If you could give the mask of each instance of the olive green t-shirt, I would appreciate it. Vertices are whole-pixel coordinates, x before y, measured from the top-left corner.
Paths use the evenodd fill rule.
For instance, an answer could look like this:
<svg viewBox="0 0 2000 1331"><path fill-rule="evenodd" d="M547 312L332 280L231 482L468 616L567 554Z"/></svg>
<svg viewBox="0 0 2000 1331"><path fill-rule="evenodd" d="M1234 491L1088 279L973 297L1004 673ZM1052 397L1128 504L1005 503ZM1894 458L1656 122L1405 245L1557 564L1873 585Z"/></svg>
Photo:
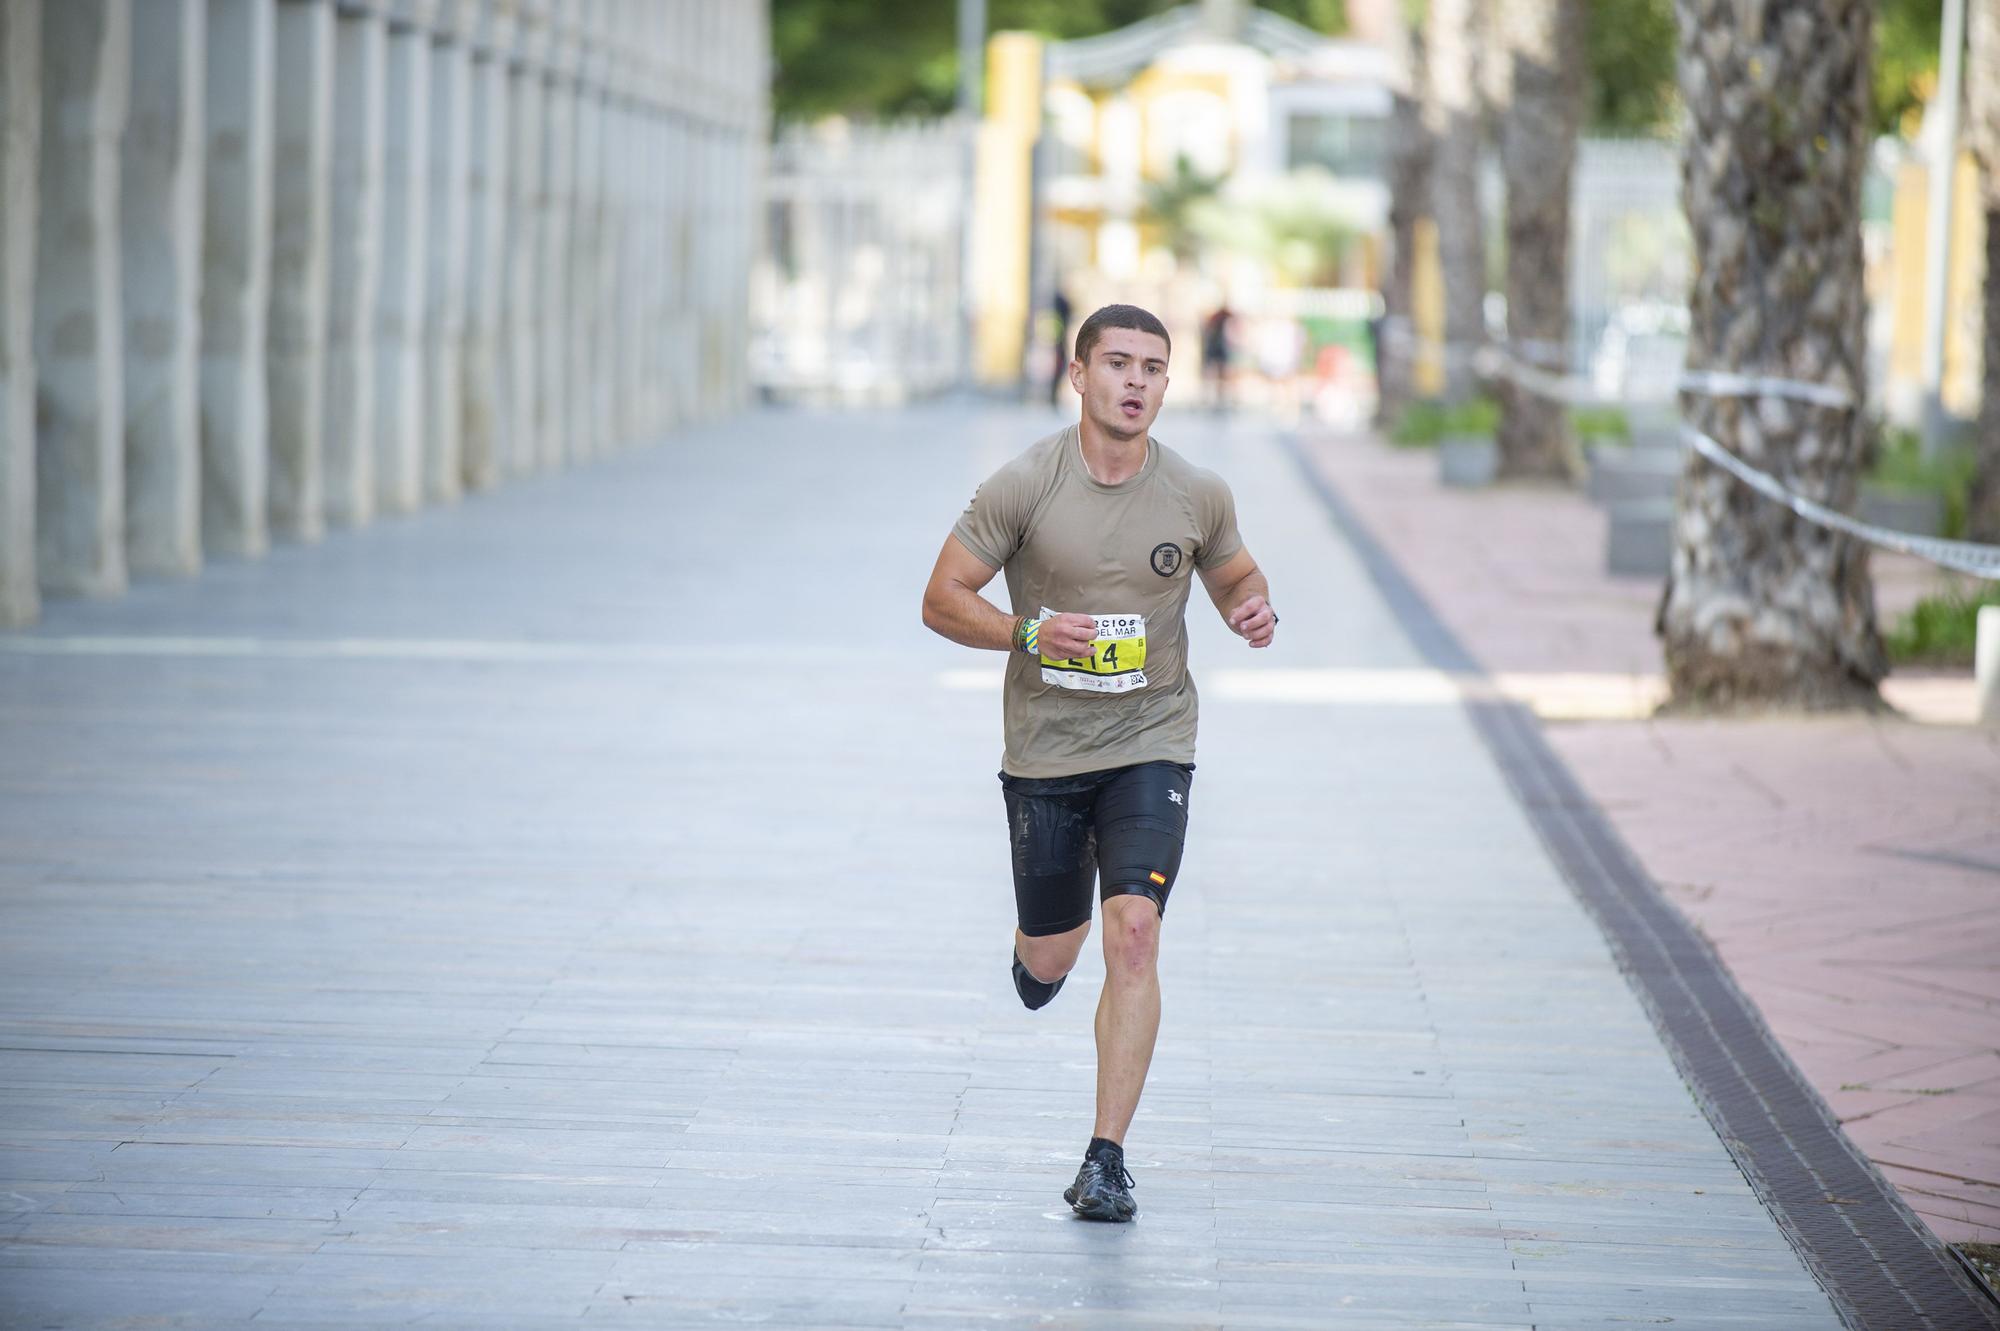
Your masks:
<svg viewBox="0 0 2000 1331"><path fill-rule="evenodd" d="M1029 448L982 483L952 533L974 556L1004 573L1014 613L1035 617L1050 613L1087 613L1098 618L1098 637L1089 660L1052 661L1017 650L1009 654L1003 693L1005 733L1004 771L1018 777L1055 777L1158 760L1192 763L1195 749L1198 695L1187 669L1184 613L1195 571L1227 563L1241 548L1231 492L1222 480L1151 439L1141 471L1115 486L1092 479L1082 459L1079 427L1073 425Z"/></svg>

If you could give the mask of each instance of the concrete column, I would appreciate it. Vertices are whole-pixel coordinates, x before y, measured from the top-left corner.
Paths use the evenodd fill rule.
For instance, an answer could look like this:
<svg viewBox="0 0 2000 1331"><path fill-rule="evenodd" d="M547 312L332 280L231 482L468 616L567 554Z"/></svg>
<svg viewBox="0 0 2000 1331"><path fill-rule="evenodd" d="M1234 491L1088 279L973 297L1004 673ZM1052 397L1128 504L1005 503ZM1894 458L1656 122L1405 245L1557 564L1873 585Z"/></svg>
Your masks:
<svg viewBox="0 0 2000 1331"><path fill-rule="evenodd" d="M124 590L123 323L120 283L120 144L126 125L130 78L131 13L127 0L65 0L45 8L42 17L42 116L34 326L37 373L37 553L41 588L47 593L109 596Z"/></svg>
<svg viewBox="0 0 2000 1331"><path fill-rule="evenodd" d="M568 446L572 459L583 461L602 452L598 321L601 304L601 232L602 228L601 161L603 77L601 40L596 28L596 0L579 0L577 11L579 49L575 97L573 202L570 212L570 274L566 345L569 361L567 378L570 388Z"/></svg>
<svg viewBox="0 0 2000 1331"><path fill-rule="evenodd" d="M267 548L269 422L266 377L267 306L270 298L276 0L210 0L208 11L205 108L207 148L204 170L204 216L200 307L201 527L203 549L212 555L256 556Z"/></svg>
<svg viewBox="0 0 2000 1331"><path fill-rule="evenodd" d="M438 29L431 55L430 160L427 347L424 393L423 459L424 497L433 503L457 499L463 475L464 364L468 220L470 193L471 40L475 33L476 7L467 0L450 0L438 17Z"/></svg>
<svg viewBox="0 0 2000 1331"><path fill-rule="evenodd" d="M697 241L694 274L697 285L697 305L700 320L697 341L699 379L696 399L698 418L705 421L715 418L720 335L717 325L724 258L721 222L718 157L720 129L712 120L704 123L697 138L692 203ZM712 26L712 17L705 16L704 27Z"/></svg>
<svg viewBox="0 0 2000 1331"><path fill-rule="evenodd" d="M653 342L664 334L653 322L654 312L645 277L659 275L645 267L647 262L664 262L664 242L659 233L655 196L661 171L659 152L661 121L655 106L634 103L627 113L623 158L626 182L626 224L621 256L621 296L627 341L621 349L621 373L626 385L626 434L637 443L653 443L655 428L654 402L659 390L657 360L649 353Z"/></svg>
<svg viewBox="0 0 2000 1331"><path fill-rule="evenodd" d="M132 10L133 61L128 125L121 156L121 276L124 322L125 557L133 574L191 575L201 563L199 361L205 120L206 6L204 0L147 0Z"/></svg>
<svg viewBox="0 0 2000 1331"><path fill-rule="evenodd" d="M466 324L463 393L462 475L467 488L489 489L499 478L512 416L502 398L502 310L509 275L507 265L507 228L510 220L509 57L515 37L512 0L484 0L471 72L469 162L466 222Z"/></svg>
<svg viewBox="0 0 2000 1331"><path fill-rule="evenodd" d="M601 371L605 377L605 417L601 425L606 449L620 451L632 442L626 419L626 393L621 342L625 327L623 294L620 280L624 269L623 252L629 180L625 178L624 151L625 120L629 110L629 84L624 46L626 0L603 0L606 90L598 167L603 191L602 268L606 281L600 297Z"/></svg>
<svg viewBox="0 0 2000 1331"><path fill-rule="evenodd" d="M697 149L701 131L700 108L703 81L699 69L689 65L684 57L694 41L698 16L687 0L678 0L673 13L674 40L666 52L670 78L685 91L669 125L668 174L662 200L669 248L664 297L671 340L663 350L667 358L670 392L663 406L661 429L670 430L698 419L699 295L699 267L702 239L699 227L699 182L696 175Z"/></svg>
<svg viewBox="0 0 2000 1331"><path fill-rule="evenodd" d="M649 441L657 440L671 425L680 390L675 378L674 350L684 333L680 326L683 312L674 301L682 239L674 224L673 208L681 193L678 159L682 112L667 109L670 102L685 94L685 87L675 87L669 56L671 39L683 0L668 0L643 12L646 58L644 76L651 101L643 122L641 227L639 270L643 275L639 287L644 306L641 313L642 403L644 430Z"/></svg>
<svg viewBox="0 0 2000 1331"><path fill-rule="evenodd" d="M663 348L668 364L667 382L671 390L663 406L662 429L671 429L696 420L700 315L699 278L700 243L698 181L695 173L700 126L682 111L669 124L668 173L662 203L669 249L663 297L671 342Z"/></svg>
<svg viewBox="0 0 2000 1331"><path fill-rule="evenodd" d="M28 624L39 614L35 543L37 526L35 397L36 393L33 329L41 128L42 0L10 0L0 6L0 629Z"/></svg>
<svg viewBox="0 0 2000 1331"><path fill-rule="evenodd" d="M697 283L696 307L698 312L696 418L710 421L717 413L720 350L719 301L724 263L720 231L719 130L711 123L703 125L696 139L691 201L694 212L697 247L693 275Z"/></svg>
<svg viewBox="0 0 2000 1331"><path fill-rule="evenodd" d="M380 279L374 325L376 402L374 475L376 504L384 514L412 513L423 501L424 371L428 299L430 170L430 75L432 0L392 0L386 45L383 147L383 201Z"/></svg>
<svg viewBox="0 0 2000 1331"><path fill-rule="evenodd" d="M670 254L665 201L669 175L669 121L657 104L648 104L636 123L633 149L636 189L633 257L627 267L635 276L633 287L635 410L639 431L647 443L655 442L663 427L667 400L671 393L665 349L674 330L662 322Z"/></svg>
<svg viewBox="0 0 2000 1331"><path fill-rule="evenodd" d="M725 348L726 385L725 409L733 412L745 406L748 341L747 318L751 262L761 221L756 204L755 175L758 144L748 129L740 128L735 132L732 171L728 197L732 219L730 234L733 254L730 269L729 307ZM891 261L906 272L913 256L901 247Z"/></svg>
<svg viewBox="0 0 2000 1331"><path fill-rule="evenodd" d="M739 357L737 343L740 327L743 245L748 219L744 216L742 193L747 164L744 160L741 128L732 118L719 143L719 210L724 231L720 239L725 254L718 277L721 301L718 313L718 410L727 413L734 405ZM890 271L901 260L899 255L889 257Z"/></svg>
<svg viewBox="0 0 2000 1331"><path fill-rule="evenodd" d="M541 65L546 37L541 0L523 0L515 61L509 75L510 208L505 232L507 279L506 302L503 311L507 398L502 407L507 417L502 473L513 476L533 469L538 449L538 393L540 378L537 350L541 340L541 215L544 85Z"/></svg>
<svg viewBox="0 0 2000 1331"><path fill-rule="evenodd" d="M542 320L537 360L539 374L536 466L557 467L564 463L570 431L569 400L568 312L572 299L569 238L575 177L574 130L575 117L574 48L570 14L565 4L551 9L551 52L544 101L543 167L537 213L541 223L540 291Z"/></svg>
<svg viewBox="0 0 2000 1331"><path fill-rule="evenodd" d="M269 522L272 535L303 541L317 540L324 531L324 446L329 359L328 350L334 60L336 21L332 0L280 0L276 7L271 202L271 267L266 378L269 419Z"/></svg>
<svg viewBox="0 0 2000 1331"><path fill-rule="evenodd" d="M641 401L647 381L639 354L645 326L644 309L635 280L643 223L644 180L649 164L643 151L646 112L643 107L645 61L639 41L642 15L638 0L618 0L618 53L622 94L615 120L616 128L612 145L616 161L609 174L618 198L615 259L616 331L614 337L618 409L617 433L624 446L636 445L646 437Z"/></svg>
<svg viewBox="0 0 2000 1331"><path fill-rule="evenodd" d="M329 523L356 526L372 520L375 506L374 460L377 398L376 314L380 283L382 243L387 24L381 11L344 5L337 11L334 105L331 284L324 450L325 507Z"/></svg>

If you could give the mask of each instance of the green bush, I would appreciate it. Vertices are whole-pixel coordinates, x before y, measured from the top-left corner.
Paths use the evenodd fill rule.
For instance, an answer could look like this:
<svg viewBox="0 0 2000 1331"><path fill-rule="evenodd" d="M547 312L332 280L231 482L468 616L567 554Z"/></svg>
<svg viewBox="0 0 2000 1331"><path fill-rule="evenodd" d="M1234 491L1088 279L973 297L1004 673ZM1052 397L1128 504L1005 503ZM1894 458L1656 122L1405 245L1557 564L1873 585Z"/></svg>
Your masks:
<svg viewBox="0 0 2000 1331"><path fill-rule="evenodd" d="M1893 663L1967 667L1973 663L1978 610L1983 606L2000 605L2000 585L1987 583L1970 592L1954 589L1921 599L1886 636L1886 646Z"/></svg>
<svg viewBox="0 0 2000 1331"><path fill-rule="evenodd" d="M1630 439L1630 427L1626 413L1622 408L1609 406L1574 407L1568 412L1573 433L1579 439L1614 440L1627 443Z"/></svg>
<svg viewBox="0 0 2000 1331"><path fill-rule="evenodd" d="M1977 461L1970 448L1947 448L1930 457L1925 457L1919 436L1911 430L1894 430L1886 434L1865 480L1883 489L1906 493L1935 493L1944 497L1944 536L1960 539L1965 529L1969 489Z"/></svg>
<svg viewBox="0 0 2000 1331"><path fill-rule="evenodd" d="M1456 407L1432 400L1421 400L1406 406L1391 432L1391 442L1404 447L1431 446L1446 438L1470 436L1491 438L1497 430L1500 410L1496 401L1484 397L1475 397Z"/></svg>

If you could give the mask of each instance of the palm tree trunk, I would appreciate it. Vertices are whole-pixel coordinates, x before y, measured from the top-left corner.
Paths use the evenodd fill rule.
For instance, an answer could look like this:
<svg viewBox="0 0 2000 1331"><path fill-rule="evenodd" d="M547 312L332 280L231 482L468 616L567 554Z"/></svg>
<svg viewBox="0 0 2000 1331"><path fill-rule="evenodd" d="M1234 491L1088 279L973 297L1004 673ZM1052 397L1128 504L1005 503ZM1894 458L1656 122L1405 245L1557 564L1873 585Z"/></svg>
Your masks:
<svg viewBox="0 0 2000 1331"><path fill-rule="evenodd" d="M1976 444L1976 462L1967 509L1967 537L1973 540L2000 543L2000 0L1973 0L1970 16L1970 46L1966 82L1969 103L1968 130L1978 160L1985 232L1984 322L1982 395Z"/></svg>
<svg viewBox="0 0 2000 1331"><path fill-rule="evenodd" d="M1436 221L1445 294L1446 399L1457 403L1473 395L1476 385L1471 353L1482 343L1485 278L1482 219L1478 185L1482 124L1478 74L1479 28L1483 11L1481 0L1430 0L1425 36L1426 80L1425 119L1436 146L1431 186L1432 214Z"/></svg>
<svg viewBox="0 0 2000 1331"><path fill-rule="evenodd" d="M1689 393L1682 398L1688 421L1749 463L1828 507L1852 511L1862 457L1866 372L1859 194L1867 150L1872 0L1676 0L1681 90L1689 117L1682 162L1684 204L1693 238L1696 274L1690 297L1689 368L1738 370L1835 387L1852 397L1851 406L1824 407L1775 396L1739 397ZM1672 565L1657 618L1675 708L1799 707L1811 710L1882 706L1876 685L1888 668L1877 629L1865 546L1803 521L1690 453L1681 484Z"/></svg>
<svg viewBox="0 0 2000 1331"><path fill-rule="evenodd" d="M1984 319L1982 396L1976 443L1975 469L1971 482L1966 515L1966 537L1979 542L2000 543L2000 177L2000 171L1989 165L1983 167L1985 194L1983 212L1985 231L1985 274L1983 286L1983 315Z"/></svg>
<svg viewBox="0 0 2000 1331"><path fill-rule="evenodd" d="M1413 296L1417 221L1428 211L1433 145L1423 118L1425 64L1421 32L1406 19L1400 3L1390 6L1389 36L1394 74L1387 169L1390 198L1389 217L1393 250L1384 290L1384 316L1377 342L1378 422L1393 422L1414 396L1415 325Z"/></svg>
<svg viewBox="0 0 2000 1331"><path fill-rule="evenodd" d="M1561 376L1568 371L1570 192L1581 114L1584 5L1578 0L1511 0L1496 11L1502 31L1497 49L1508 63L1501 142L1505 195L1507 321L1510 357L1548 374ZM1565 403L1508 379L1500 384L1499 471L1506 477L1557 478L1568 475L1571 447Z"/></svg>

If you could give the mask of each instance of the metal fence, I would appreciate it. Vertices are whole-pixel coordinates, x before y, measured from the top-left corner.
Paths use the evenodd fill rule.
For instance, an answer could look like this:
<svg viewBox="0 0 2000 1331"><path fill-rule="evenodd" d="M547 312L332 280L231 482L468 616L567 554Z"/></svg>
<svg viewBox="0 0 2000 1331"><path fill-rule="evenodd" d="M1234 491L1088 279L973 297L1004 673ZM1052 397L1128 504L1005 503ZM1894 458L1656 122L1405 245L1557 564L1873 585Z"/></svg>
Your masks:
<svg viewBox="0 0 2000 1331"><path fill-rule="evenodd" d="M1679 146L1661 140L1588 138L1580 142L1572 198L1571 278L1573 371L1585 376L1597 396L1610 400L1671 401L1684 360L1687 325L1685 303L1691 275L1691 241L1680 201Z"/></svg>
<svg viewBox="0 0 2000 1331"><path fill-rule="evenodd" d="M835 122L785 128L776 139L769 159L764 249L753 269L751 375L768 398L850 404L894 403L947 388L959 379L966 336L960 312L965 239L970 203L971 132L963 121L947 120L873 126Z"/></svg>

